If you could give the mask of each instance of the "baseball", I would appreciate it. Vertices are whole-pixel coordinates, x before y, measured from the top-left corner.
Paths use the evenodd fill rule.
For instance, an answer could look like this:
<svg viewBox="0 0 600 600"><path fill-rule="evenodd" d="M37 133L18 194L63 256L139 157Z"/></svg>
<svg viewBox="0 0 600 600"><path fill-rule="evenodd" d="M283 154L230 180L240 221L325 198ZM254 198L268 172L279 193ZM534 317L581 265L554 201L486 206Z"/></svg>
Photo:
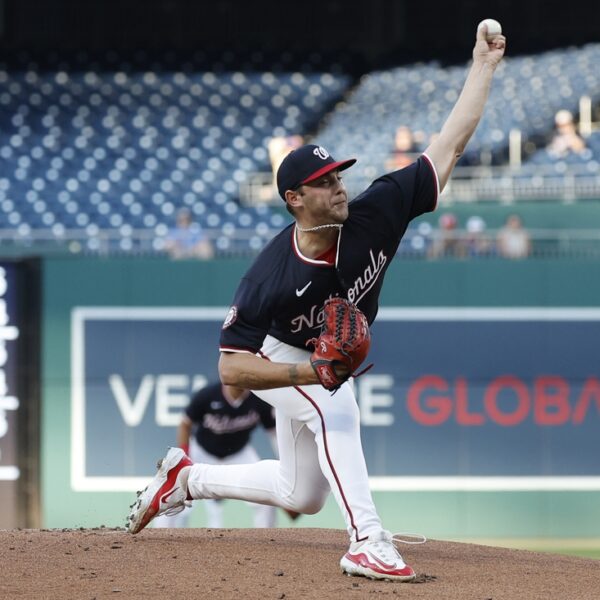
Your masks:
<svg viewBox="0 0 600 600"><path fill-rule="evenodd" d="M495 36L502 34L502 28L499 22L493 19L489 18L481 21L477 28L478 30L487 24L487 34L486 38L488 42L492 42Z"/></svg>

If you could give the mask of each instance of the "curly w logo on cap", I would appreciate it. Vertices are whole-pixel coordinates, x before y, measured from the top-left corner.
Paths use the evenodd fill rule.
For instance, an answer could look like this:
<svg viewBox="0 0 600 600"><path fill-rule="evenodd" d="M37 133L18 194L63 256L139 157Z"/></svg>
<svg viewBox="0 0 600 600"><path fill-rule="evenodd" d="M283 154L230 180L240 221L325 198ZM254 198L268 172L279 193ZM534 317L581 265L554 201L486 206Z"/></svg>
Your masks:
<svg viewBox="0 0 600 600"><path fill-rule="evenodd" d="M314 154L323 160L325 160L330 156L328 152L321 146L317 146L319 147L314 148L313 153Z"/></svg>

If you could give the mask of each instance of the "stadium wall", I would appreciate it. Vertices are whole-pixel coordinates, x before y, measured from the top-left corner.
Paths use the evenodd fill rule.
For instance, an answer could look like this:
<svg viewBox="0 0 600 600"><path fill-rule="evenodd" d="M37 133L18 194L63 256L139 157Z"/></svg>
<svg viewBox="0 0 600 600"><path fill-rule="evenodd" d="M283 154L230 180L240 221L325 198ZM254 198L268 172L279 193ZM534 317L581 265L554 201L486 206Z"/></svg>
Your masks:
<svg viewBox="0 0 600 600"><path fill-rule="evenodd" d="M373 329L372 371L356 381L363 424L363 439L375 496L386 525L395 530L415 530L437 538L558 537L599 537L600 529L600 467L597 450L600 391L596 344L600 331L600 265L595 261L489 261L395 261L388 271L379 318ZM44 527L121 526L135 492L153 472L155 461L175 438L175 425L191 388L215 377L219 328L238 281L248 265L247 261L177 262L160 259L49 259L44 261L42 273L42 515ZM336 508L331 501L319 515L302 518L298 526L344 527ZM226 513L230 526L248 526L252 519L244 506ZM258 436L259 452L268 457L268 444ZM191 523L201 526L204 520L199 510Z"/></svg>

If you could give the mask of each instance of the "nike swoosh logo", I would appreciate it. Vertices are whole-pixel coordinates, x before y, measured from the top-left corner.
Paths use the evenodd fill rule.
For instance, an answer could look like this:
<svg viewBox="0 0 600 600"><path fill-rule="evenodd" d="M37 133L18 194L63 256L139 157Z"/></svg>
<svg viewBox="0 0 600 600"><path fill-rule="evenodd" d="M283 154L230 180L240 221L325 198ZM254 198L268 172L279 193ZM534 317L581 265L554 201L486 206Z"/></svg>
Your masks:
<svg viewBox="0 0 600 600"><path fill-rule="evenodd" d="M368 551L365 553L373 560L382 567L386 569L392 569L396 566L393 564L388 564L383 561L370 552Z"/></svg>
<svg viewBox="0 0 600 600"><path fill-rule="evenodd" d="M170 496L176 491L180 488L177 486L170 491L164 494L161 498L161 503L165 504Z"/></svg>
<svg viewBox="0 0 600 600"><path fill-rule="evenodd" d="M297 297L301 297L308 288L312 283L312 280L301 289L296 289L296 293Z"/></svg>

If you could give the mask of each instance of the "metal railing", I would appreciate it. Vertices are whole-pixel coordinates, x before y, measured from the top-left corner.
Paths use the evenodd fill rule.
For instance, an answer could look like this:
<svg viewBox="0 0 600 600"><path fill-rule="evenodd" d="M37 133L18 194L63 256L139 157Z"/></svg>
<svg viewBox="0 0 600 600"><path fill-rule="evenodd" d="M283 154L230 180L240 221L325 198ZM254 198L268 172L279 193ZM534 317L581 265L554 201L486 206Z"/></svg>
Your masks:
<svg viewBox="0 0 600 600"><path fill-rule="evenodd" d="M587 164L566 165L560 161L553 165L499 166L455 167L451 178L443 192L442 196L447 203L490 201L498 201L510 203L522 200L552 200L564 202L572 202L576 200L600 199L600 164L593 161ZM272 183L272 174L268 172L257 172L249 175L246 181L242 182L239 189L240 201L247 206L266 204L280 205L282 201ZM357 175L346 180L350 197L354 197L369 186L374 177Z"/></svg>
<svg viewBox="0 0 600 600"><path fill-rule="evenodd" d="M500 229L488 229L483 232L475 234L464 229L445 231L433 229L429 235L421 235L418 230L408 230L397 253L403 257L435 260L442 259L525 259L600 259L600 231L592 229L527 229L526 233L529 240L528 250L519 256L508 256L503 250L499 240Z"/></svg>
<svg viewBox="0 0 600 600"><path fill-rule="evenodd" d="M565 202L572 202L579 200L600 199L600 165L596 163L569 165L560 162L556 165L539 165L524 167L501 166L495 167L466 167L456 168L442 195L446 202L500 201L506 203L528 200L553 200Z"/></svg>
<svg viewBox="0 0 600 600"><path fill-rule="evenodd" d="M32 230L25 235L17 230L0 229L0 257L31 256L145 256L168 257L164 237L158 236L152 230L129 230L125 236L119 229L95 230L65 230L59 237L51 230ZM462 259L477 258L502 258L497 241L498 229L488 229L476 235L466 230L442 231L433 227L425 235L417 228L408 230L398 250L398 255L403 258L432 260L454 258ZM600 259L600 231L593 229L527 229L531 247L527 257L532 259L565 258ZM254 257L279 230L274 228L261 228L260 233L254 230L239 230L232 234L225 235L220 229L205 230L206 235L213 243L216 258L243 257Z"/></svg>

